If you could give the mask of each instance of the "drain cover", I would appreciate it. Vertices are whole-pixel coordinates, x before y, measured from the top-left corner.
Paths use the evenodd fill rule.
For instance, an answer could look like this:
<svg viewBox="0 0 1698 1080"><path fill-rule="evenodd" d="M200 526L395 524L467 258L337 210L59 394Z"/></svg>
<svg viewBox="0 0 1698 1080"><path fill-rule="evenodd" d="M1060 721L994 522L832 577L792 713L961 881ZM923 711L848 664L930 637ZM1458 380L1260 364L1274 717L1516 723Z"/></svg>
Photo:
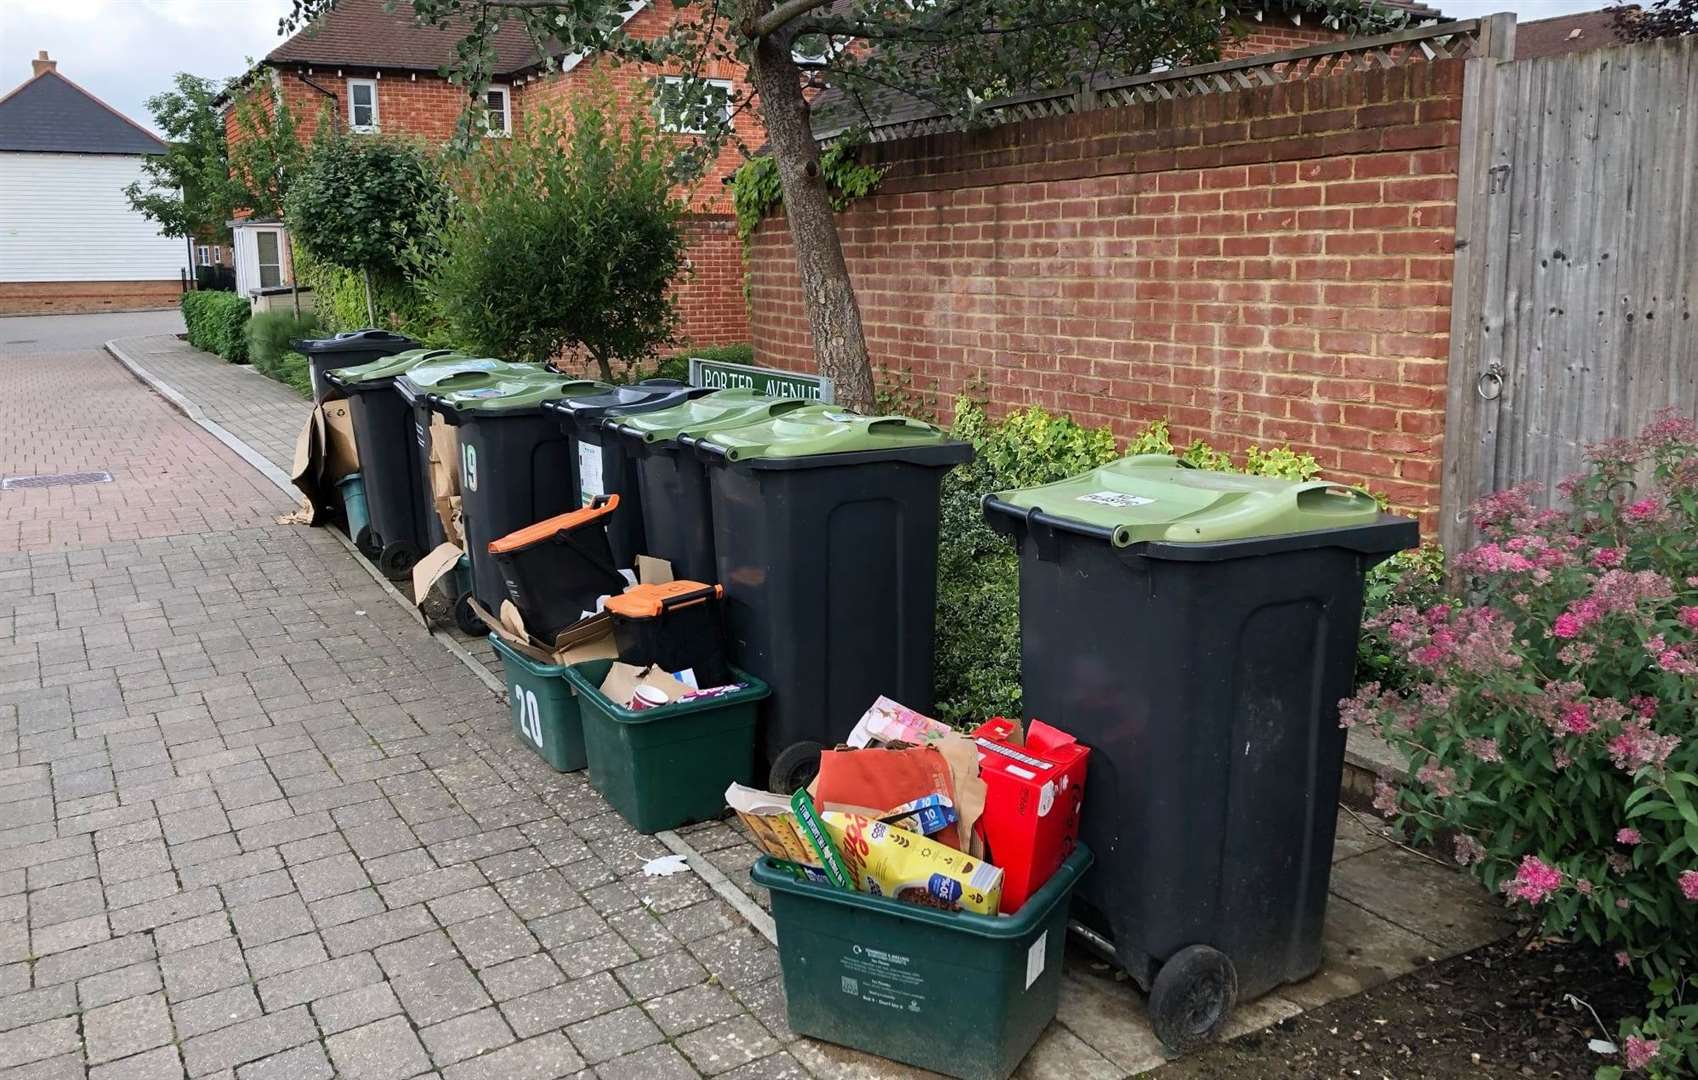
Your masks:
<svg viewBox="0 0 1698 1080"><path fill-rule="evenodd" d="M98 471L72 473L5 477L0 479L0 490L8 490L16 488L41 488L70 486L112 482L112 475L108 472Z"/></svg>

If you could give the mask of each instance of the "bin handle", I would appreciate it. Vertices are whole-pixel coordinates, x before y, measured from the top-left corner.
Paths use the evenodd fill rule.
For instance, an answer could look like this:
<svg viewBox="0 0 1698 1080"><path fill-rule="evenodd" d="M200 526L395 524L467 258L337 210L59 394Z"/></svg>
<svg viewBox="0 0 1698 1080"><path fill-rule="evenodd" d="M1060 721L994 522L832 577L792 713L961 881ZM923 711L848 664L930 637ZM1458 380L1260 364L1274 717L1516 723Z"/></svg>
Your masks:
<svg viewBox="0 0 1698 1080"><path fill-rule="evenodd" d="M1311 480L1293 488L1295 506L1299 509L1328 512L1365 509L1364 503L1378 509L1378 501L1364 489L1327 480Z"/></svg>
<svg viewBox="0 0 1698 1080"><path fill-rule="evenodd" d="M872 419L867 426L868 433L881 429L898 428L902 430L917 429L929 432L937 430L933 426L922 422L899 416L889 416Z"/></svg>
<svg viewBox="0 0 1698 1080"><path fill-rule="evenodd" d="M718 596L722 590L719 585L709 584L688 592L662 598L660 604L663 613L670 610L687 606Z"/></svg>

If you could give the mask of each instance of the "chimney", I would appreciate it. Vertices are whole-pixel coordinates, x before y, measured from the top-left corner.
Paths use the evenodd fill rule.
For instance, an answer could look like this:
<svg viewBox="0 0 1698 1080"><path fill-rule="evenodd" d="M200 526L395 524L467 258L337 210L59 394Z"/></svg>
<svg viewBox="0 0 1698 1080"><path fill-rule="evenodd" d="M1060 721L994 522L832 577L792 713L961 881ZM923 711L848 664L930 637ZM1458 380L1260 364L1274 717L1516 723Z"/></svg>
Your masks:
<svg viewBox="0 0 1698 1080"><path fill-rule="evenodd" d="M48 72L56 72L57 62L51 59L46 50L40 50L37 57L32 62L33 75L37 77Z"/></svg>

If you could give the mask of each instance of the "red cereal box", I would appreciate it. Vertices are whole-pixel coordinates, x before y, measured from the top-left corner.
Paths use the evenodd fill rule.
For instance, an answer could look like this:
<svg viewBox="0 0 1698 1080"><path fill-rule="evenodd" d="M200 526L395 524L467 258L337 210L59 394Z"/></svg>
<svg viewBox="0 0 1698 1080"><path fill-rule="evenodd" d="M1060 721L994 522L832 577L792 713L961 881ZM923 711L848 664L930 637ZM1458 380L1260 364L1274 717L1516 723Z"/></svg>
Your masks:
<svg viewBox="0 0 1698 1080"><path fill-rule="evenodd" d="M1000 911L1011 915L1044 884L1076 846L1089 750L1063 731L1033 720L1022 744L1019 722L996 716L972 733L979 750L980 775L987 787L986 805L976 828L986 843L986 859L1005 871Z"/></svg>

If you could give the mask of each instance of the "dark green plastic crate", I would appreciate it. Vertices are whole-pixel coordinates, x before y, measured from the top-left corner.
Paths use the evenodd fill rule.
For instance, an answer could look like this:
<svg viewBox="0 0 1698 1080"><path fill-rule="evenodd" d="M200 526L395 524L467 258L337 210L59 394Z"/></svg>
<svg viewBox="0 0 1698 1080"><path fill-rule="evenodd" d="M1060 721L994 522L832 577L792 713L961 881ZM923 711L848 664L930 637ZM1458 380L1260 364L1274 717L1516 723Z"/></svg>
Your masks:
<svg viewBox="0 0 1698 1080"><path fill-rule="evenodd" d="M1013 1072L1054 1017L1058 1007L1070 893L1093 859L1080 845L1053 877L1011 917L938 910L795 879L767 857L751 869L753 879L770 890L787 1003L789 1027L797 1033L966 1080L1003 1080Z"/></svg>
<svg viewBox="0 0 1698 1080"><path fill-rule="evenodd" d="M565 675L567 669L563 666L542 664L513 650L497 637L491 636L490 640L503 663L514 733L519 742L533 750L559 772L570 772L586 768L587 760L578 699Z"/></svg>
<svg viewBox="0 0 1698 1080"><path fill-rule="evenodd" d="M758 703L770 693L765 683L735 668L732 673L745 688L727 695L633 711L610 702L598 689L613 661L599 660L569 666L565 673L578 695L591 784L639 832L650 833L720 816L724 809L724 792L731 783L752 784L755 760L754 739Z"/></svg>

